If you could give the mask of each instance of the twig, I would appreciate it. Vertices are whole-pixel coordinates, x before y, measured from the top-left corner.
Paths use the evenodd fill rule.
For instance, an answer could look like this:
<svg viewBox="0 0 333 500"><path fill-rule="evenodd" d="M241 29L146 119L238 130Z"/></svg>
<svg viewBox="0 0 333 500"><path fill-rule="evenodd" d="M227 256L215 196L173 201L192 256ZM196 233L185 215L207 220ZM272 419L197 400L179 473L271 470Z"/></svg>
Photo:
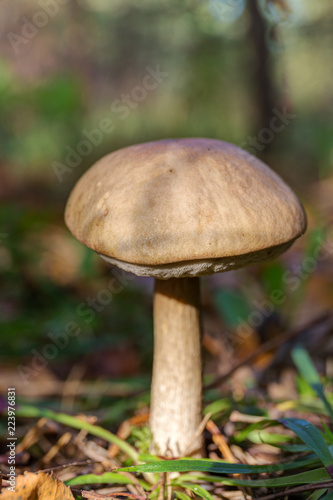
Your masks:
<svg viewBox="0 0 333 500"><path fill-rule="evenodd" d="M92 491L88 491L82 490L80 493L80 494L83 498L87 498L92 500L105 499L110 499L113 497L110 495L103 495Z"/></svg>
<svg viewBox="0 0 333 500"><path fill-rule="evenodd" d="M128 498L132 498L140 500L146 500L146 498L145 496L141 496L130 493L124 492L116 492L111 495L113 497L123 496Z"/></svg>
<svg viewBox="0 0 333 500"><path fill-rule="evenodd" d="M80 386L81 386L83 377L86 369L83 365L79 364L75 364L71 370L66 380L65 380L62 392L61 409L64 410L66 409L67 412L74 407L75 399L77 397Z"/></svg>
<svg viewBox="0 0 333 500"><path fill-rule="evenodd" d="M206 426L212 415L212 413L208 413L202 420L199 426L189 442L186 447L183 453L182 454L183 457L186 457L192 447L192 445L203 432Z"/></svg>
<svg viewBox="0 0 333 500"><path fill-rule="evenodd" d="M167 500L172 500L172 486L171 482L170 473L167 472L166 474L167 490Z"/></svg>
<svg viewBox="0 0 333 500"><path fill-rule="evenodd" d="M25 435L22 440L17 446L16 449L16 453L18 454L23 452L28 449L36 443L38 442L41 436L42 429L46 426L47 422L47 418L40 418L37 422Z"/></svg>
<svg viewBox="0 0 333 500"><path fill-rule="evenodd" d="M295 338L321 323L323 323L333 318L332 312L328 311L319 316L312 321L307 325L287 332L262 344L261 346L242 360L234 365L231 369L226 372L226 373L219 376L212 382L204 387L204 391L205 390L211 389L216 387L222 383L237 371L237 370L245 365L249 364L262 354L274 349L287 342Z"/></svg>
<svg viewBox="0 0 333 500"><path fill-rule="evenodd" d="M105 495L100 494L95 492L82 490L80 493L83 498L87 498L93 500L101 499L116 498L122 496L133 499L142 500L146 500L146 497L142 496L134 495L130 493L122 492L115 492L111 494Z"/></svg>
<svg viewBox="0 0 333 500"><path fill-rule="evenodd" d="M62 469L64 469L68 467L79 466L92 464L96 463L100 463L98 461L86 460L84 461L79 461L73 462L66 464L61 465L46 469L42 469L39 471L37 472L51 472L55 470Z"/></svg>
<svg viewBox="0 0 333 500"><path fill-rule="evenodd" d="M260 497L258 497L258 500L273 500L277 498L287 496L291 494L320 489L331 488L333 487L333 481L325 481L327 482L314 483L316 484L303 485L286 490L277 492L272 494Z"/></svg>
<svg viewBox="0 0 333 500"><path fill-rule="evenodd" d="M133 426L137 427L144 424L148 422L149 418L149 413L136 415L125 421L121 424L118 430L116 436L125 441L130 436L131 432ZM108 451L110 457L113 458L117 456L119 452L119 447L115 444L111 444Z"/></svg>
<svg viewBox="0 0 333 500"><path fill-rule="evenodd" d="M163 473L162 476L162 480L159 493L158 494L158 500L164 500L165 496L165 487L166 477L166 473Z"/></svg>
<svg viewBox="0 0 333 500"><path fill-rule="evenodd" d="M206 425L206 429L209 431L212 436L213 441L218 448L221 453L222 457L228 461L229 462L235 463L236 461L234 456L231 451L225 438L215 423L211 420L209 420Z"/></svg>
<svg viewBox="0 0 333 500"><path fill-rule="evenodd" d="M43 462L46 463L50 463L55 456L60 452L60 450L68 444L72 438L72 436L70 432L66 432L66 433L62 435L56 443L56 444L52 446L52 447L43 458Z"/></svg>

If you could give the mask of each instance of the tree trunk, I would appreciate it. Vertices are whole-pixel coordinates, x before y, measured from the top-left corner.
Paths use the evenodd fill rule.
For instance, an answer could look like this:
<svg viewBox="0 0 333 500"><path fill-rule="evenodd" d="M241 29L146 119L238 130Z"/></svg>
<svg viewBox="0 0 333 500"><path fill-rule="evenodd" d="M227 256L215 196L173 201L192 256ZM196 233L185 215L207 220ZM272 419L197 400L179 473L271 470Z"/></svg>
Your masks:
<svg viewBox="0 0 333 500"><path fill-rule="evenodd" d="M248 7L250 21L249 30L249 36L252 43L253 51L253 64L255 91L255 100L258 119L258 128L263 128L268 127L273 114L273 109L276 104L275 91L272 79L271 55L267 46L266 37L266 27L265 22L260 12L258 5L258 0L249 0Z"/></svg>

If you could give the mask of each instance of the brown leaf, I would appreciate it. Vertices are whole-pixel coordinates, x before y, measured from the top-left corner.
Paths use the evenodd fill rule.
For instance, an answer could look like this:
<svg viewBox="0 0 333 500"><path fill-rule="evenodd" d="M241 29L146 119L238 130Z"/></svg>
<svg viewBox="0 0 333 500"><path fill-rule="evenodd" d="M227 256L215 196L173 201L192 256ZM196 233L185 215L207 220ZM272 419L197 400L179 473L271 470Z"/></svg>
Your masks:
<svg viewBox="0 0 333 500"><path fill-rule="evenodd" d="M35 473L26 473L25 475L21 475L16 478L16 483L12 491L8 489L4 490L0 495L0 500L74 500L74 497L71 492L70 488L53 476L49 474L43 473L33 474Z"/></svg>

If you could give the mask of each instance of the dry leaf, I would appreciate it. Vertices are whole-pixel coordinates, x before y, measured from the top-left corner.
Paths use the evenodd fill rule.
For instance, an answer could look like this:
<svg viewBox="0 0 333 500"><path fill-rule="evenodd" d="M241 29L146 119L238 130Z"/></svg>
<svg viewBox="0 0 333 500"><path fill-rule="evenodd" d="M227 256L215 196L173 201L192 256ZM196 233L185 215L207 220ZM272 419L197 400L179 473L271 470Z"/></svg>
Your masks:
<svg viewBox="0 0 333 500"><path fill-rule="evenodd" d="M71 492L70 488L56 478L49 474L45 473L40 473L36 474L32 473L26 473L25 475L21 475L16 478L16 483L14 488L14 492L7 489L0 494L0 500L74 500L74 496Z"/></svg>

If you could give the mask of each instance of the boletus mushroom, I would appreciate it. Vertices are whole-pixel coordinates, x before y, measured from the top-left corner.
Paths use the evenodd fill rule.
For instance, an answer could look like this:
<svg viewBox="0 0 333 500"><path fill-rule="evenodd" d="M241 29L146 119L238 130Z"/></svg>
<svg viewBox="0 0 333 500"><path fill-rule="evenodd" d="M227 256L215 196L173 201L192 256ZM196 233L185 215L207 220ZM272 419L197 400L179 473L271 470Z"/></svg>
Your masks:
<svg viewBox="0 0 333 500"><path fill-rule="evenodd" d="M200 456L203 439L197 433L202 417L202 381L200 295L199 277L242 267L279 256L306 230L306 217L300 201L280 177L259 160L236 146L217 140L198 138L187 138L146 143L124 148L105 156L83 175L74 188L67 204L65 217L68 228L79 241L95 251L112 264L139 276L153 276L156 280L154 298L154 356L151 395L150 425L153 437L152 451L175 457L183 454Z"/></svg>

